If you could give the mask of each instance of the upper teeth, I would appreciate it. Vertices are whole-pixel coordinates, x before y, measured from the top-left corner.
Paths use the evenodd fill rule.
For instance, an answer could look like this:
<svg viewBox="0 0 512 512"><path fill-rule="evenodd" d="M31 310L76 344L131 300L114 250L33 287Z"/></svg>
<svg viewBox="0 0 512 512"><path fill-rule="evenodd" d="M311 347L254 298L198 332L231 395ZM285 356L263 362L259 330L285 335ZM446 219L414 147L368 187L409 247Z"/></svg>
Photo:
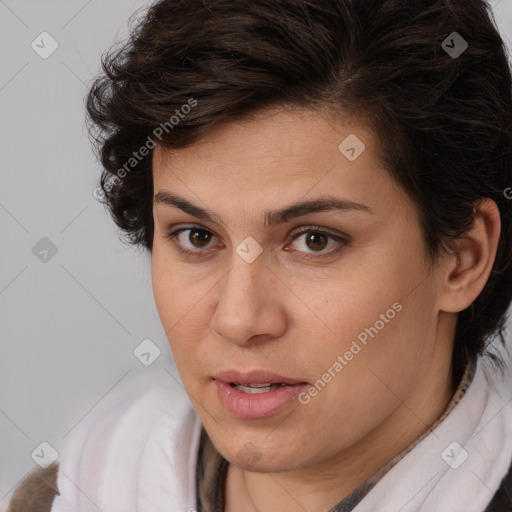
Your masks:
<svg viewBox="0 0 512 512"><path fill-rule="evenodd" d="M267 392L272 391L284 385L280 383L252 383L244 385L236 383L234 387L240 391L250 394L254 394L263 393Z"/></svg>

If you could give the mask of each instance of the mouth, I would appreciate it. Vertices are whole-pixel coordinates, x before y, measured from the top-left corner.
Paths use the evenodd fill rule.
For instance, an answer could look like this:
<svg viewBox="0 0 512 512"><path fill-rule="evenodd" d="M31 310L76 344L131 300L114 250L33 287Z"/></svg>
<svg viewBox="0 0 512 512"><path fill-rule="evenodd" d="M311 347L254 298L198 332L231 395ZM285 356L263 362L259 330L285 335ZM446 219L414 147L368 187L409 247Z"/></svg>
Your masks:
<svg viewBox="0 0 512 512"><path fill-rule="evenodd" d="M249 394L258 394L271 392L276 390L282 387L288 385L283 383L253 383L245 385L238 383L229 383L230 386L242 392Z"/></svg>
<svg viewBox="0 0 512 512"><path fill-rule="evenodd" d="M219 399L223 407L233 416L243 419L261 419L275 415L294 401L301 392L308 386L308 382L265 371L251 371L243 373L233 370L218 373L212 380L216 385Z"/></svg>
<svg viewBox="0 0 512 512"><path fill-rule="evenodd" d="M236 370L228 370L217 373L213 378L218 381L228 384L243 392L250 393L258 393L274 391L280 387L289 385L308 384L305 381L292 378L268 371L259 370L255 370L242 373Z"/></svg>

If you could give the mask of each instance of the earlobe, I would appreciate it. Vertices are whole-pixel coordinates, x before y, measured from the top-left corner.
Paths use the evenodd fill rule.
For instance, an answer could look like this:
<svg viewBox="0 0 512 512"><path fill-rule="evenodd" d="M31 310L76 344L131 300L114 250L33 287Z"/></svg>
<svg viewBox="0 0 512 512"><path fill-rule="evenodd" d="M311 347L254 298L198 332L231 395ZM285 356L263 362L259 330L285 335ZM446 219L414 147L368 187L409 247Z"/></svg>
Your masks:
<svg viewBox="0 0 512 512"><path fill-rule="evenodd" d="M456 241L456 249L450 256L448 261L443 293L441 297L440 310L451 313L456 313L462 311L471 305L485 287L495 260L501 229L500 215L498 207L493 200L487 198L479 201L475 206L476 211L472 227Z"/></svg>

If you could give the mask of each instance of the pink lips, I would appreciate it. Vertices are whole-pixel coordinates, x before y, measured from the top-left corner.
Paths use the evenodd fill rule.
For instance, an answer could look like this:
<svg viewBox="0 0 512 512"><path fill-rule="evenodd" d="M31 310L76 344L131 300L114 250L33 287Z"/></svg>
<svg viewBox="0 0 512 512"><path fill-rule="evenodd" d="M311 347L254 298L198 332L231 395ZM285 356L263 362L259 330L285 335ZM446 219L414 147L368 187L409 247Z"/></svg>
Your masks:
<svg viewBox="0 0 512 512"><path fill-rule="evenodd" d="M235 370L219 372L214 378L217 389L219 400L231 415L241 419L260 419L274 415L292 401L309 385L305 382L293 379L274 373L263 371L253 371L245 373L241 373ZM255 384L258 383L279 383L285 385L275 390L264 393L248 394L236 389L230 384Z"/></svg>

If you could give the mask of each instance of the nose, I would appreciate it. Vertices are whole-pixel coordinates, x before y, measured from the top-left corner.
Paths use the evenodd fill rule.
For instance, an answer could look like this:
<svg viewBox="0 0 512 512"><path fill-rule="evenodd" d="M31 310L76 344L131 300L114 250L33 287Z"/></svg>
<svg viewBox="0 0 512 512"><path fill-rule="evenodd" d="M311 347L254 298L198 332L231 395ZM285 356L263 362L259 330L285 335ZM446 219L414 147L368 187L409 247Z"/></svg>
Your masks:
<svg viewBox="0 0 512 512"><path fill-rule="evenodd" d="M234 253L231 269L219 285L219 292L217 304L211 320L211 329L227 342L242 346L251 346L255 343L260 343L282 336L286 329L286 319L284 306L285 292L286 288L266 262L263 254L250 264Z"/></svg>

